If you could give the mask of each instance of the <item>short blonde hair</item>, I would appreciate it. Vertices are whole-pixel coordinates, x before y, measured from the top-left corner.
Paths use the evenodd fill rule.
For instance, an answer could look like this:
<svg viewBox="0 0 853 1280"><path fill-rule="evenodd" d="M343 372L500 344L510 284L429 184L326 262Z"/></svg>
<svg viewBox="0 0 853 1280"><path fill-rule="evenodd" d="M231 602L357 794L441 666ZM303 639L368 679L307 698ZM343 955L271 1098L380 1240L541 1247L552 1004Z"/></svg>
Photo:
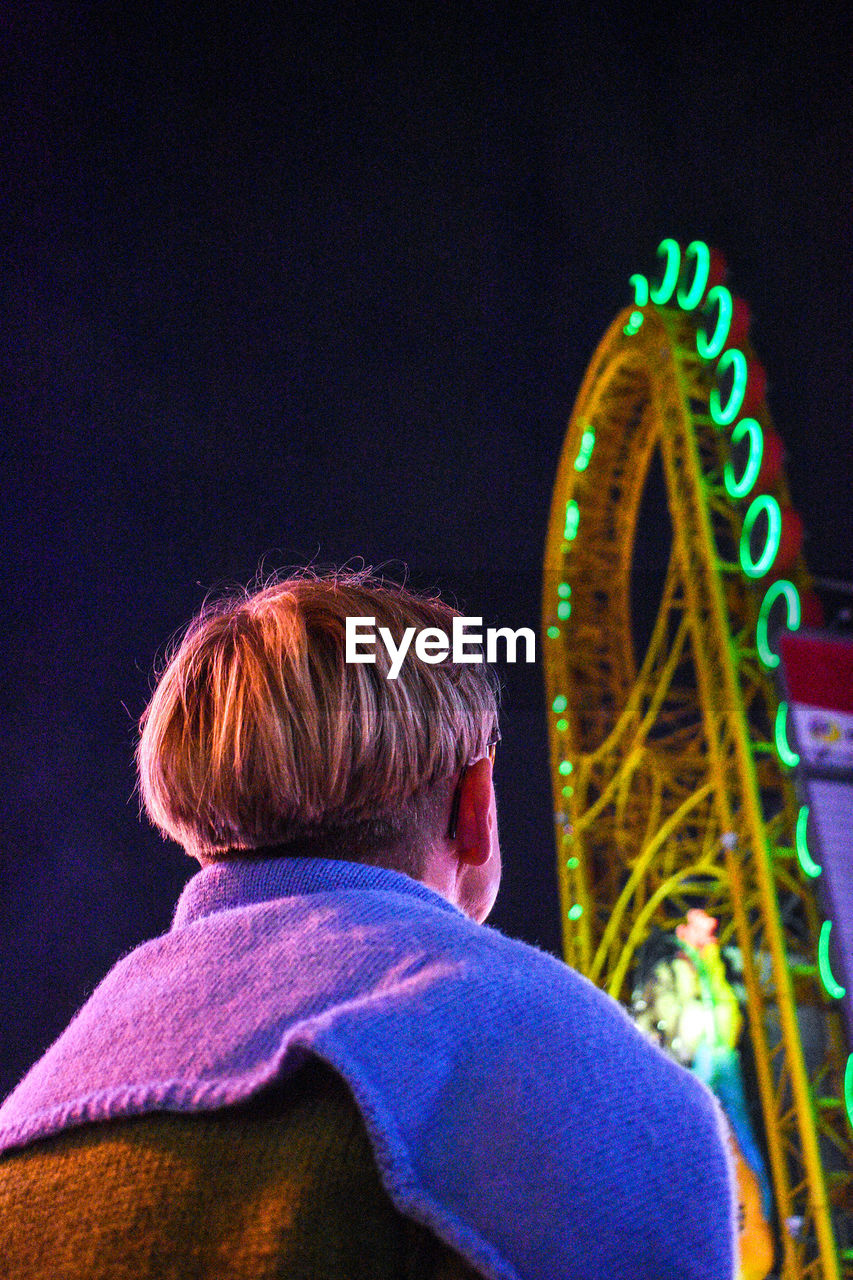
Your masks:
<svg viewBox="0 0 853 1280"><path fill-rule="evenodd" d="M399 641L406 627L438 627L450 634L457 611L438 599L421 597L366 572L318 575L305 572L206 606L177 643L141 720L137 759L142 800L152 823L203 862L229 851L290 844L323 847L323 853L366 861L384 849L403 846L417 836L438 782L452 777L467 760L482 755L497 718L497 682L486 663L425 665L410 648L396 680L386 679L389 662L384 644L377 642L375 665L345 662L345 621L348 616L372 617Z"/></svg>

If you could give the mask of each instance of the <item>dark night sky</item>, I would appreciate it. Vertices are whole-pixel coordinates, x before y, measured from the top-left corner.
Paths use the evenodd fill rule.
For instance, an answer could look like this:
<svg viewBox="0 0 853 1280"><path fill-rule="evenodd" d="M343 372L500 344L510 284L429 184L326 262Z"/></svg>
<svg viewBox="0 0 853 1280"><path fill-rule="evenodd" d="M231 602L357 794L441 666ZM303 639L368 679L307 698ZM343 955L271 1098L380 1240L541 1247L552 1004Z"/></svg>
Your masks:
<svg viewBox="0 0 853 1280"><path fill-rule="evenodd" d="M350 6L285 6L280 20L248 3L204 20L174 6L81 6L35 1L3 17L4 101L3 514L5 655L0 752L2 827L2 1091L42 1050L117 956L168 924L173 900L193 865L139 822L132 767L134 732L156 655L211 589L305 560L407 563L414 586L437 587L491 625L538 626L539 576L550 493L566 420L590 355L616 311L628 301L628 275L650 267L659 238L702 236L726 251L732 286L752 303L754 343L768 371L770 408L788 449L788 479L810 535L805 552L815 574L850 579L850 33L828 7L758 25L754 6L638 6L632 19L604 3L589 18L567 16L563 6L401 6L383 24ZM508 668L498 777L507 876L493 923L521 938L559 949L541 666Z"/></svg>

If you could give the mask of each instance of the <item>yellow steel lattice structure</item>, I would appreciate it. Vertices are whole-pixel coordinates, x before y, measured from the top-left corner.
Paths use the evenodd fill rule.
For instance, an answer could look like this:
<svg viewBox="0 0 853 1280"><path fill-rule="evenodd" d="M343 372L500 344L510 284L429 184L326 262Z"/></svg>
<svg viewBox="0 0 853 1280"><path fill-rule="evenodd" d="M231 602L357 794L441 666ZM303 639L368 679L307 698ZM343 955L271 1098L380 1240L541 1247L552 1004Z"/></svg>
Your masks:
<svg viewBox="0 0 853 1280"><path fill-rule="evenodd" d="M793 785L773 743L780 702L771 677L759 660L754 641L760 598L737 564L743 515L727 496L721 477L728 446L709 415L710 371L696 353L694 324L681 310L648 306L636 333L628 310L617 317L594 354L568 427L554 490L544 566L543 629L560 892L566 960L619 1000L628 1002L635 952L654 924L667 929L693 905L720 919L720 943L737 947L743 958L746 1004L777 1215L777 1274L787 1280L853 1277L853 1143L844 1107L845 1044L839 1017L819 982L815 960L820 922L810 885L794 854L798 805ZM631 613L631 576L643 493L655 451L660 454L672 527L671 555L653 633L645 654L635 655ZM805 563L799 558L788 575L802 593L810 587ZM789 500L783 478L771 490L783 504Z"/></svg>

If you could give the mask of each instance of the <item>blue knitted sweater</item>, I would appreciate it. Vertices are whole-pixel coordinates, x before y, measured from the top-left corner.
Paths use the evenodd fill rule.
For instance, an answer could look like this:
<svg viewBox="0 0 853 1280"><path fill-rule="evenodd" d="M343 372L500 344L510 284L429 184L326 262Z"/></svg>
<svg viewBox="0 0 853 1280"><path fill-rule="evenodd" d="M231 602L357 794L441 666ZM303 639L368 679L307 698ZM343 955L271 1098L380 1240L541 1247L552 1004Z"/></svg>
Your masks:
<svg viewBox="0 0 853 1280"><path fill-rule="evenodd" d="M363 1115L386 1191L400 1211L431 1229L492 1280L730 1280L734 1267L734 1190L719 1110L709 1090L643 1040L619 1006L555 958L472 922L430 889L394 871L316 859L244 860L207 867L191 880L180 899L171 932L139 947L115 966L62 1035L0 1108L0 1150L24 1145L74 1125L155 1111L202 1112L241 1102L316 1054L344 1077Z"/></svg>

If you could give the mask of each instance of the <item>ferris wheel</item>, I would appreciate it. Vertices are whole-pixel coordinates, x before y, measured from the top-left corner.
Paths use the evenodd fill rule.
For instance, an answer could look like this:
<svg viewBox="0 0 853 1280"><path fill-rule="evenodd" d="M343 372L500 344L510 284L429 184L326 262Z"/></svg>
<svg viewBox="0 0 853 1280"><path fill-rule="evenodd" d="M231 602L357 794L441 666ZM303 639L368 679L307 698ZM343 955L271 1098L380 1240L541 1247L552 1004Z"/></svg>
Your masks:
<svg viewBox="0 0 853 1280"><path fill-rule="evenodd" d="M655 272L630 278L635 301L612 322L589 365L568 426L555 482L544 564L543 631L561 911L566 960L617 999L629 1004L639 952L654 931L670 935L691 909L717 920L719 950L735 960L754 1068L754 1099L772 1192L772 1274L789 1280L853 1278L853 1060L820 951L826 928L815 895L808 808L799 802L784 703L774 681L780 630L820 621L819 607L801 551L802 529L782 471L783 451L766 403L764 373L748 341L749 309L726 288L723 256L697 240L684 249L670 238L660 244ZM668 563L644 652L638 652L637 580L649 530L647 491L655 475L662 477L671 528Z"/></svg>

